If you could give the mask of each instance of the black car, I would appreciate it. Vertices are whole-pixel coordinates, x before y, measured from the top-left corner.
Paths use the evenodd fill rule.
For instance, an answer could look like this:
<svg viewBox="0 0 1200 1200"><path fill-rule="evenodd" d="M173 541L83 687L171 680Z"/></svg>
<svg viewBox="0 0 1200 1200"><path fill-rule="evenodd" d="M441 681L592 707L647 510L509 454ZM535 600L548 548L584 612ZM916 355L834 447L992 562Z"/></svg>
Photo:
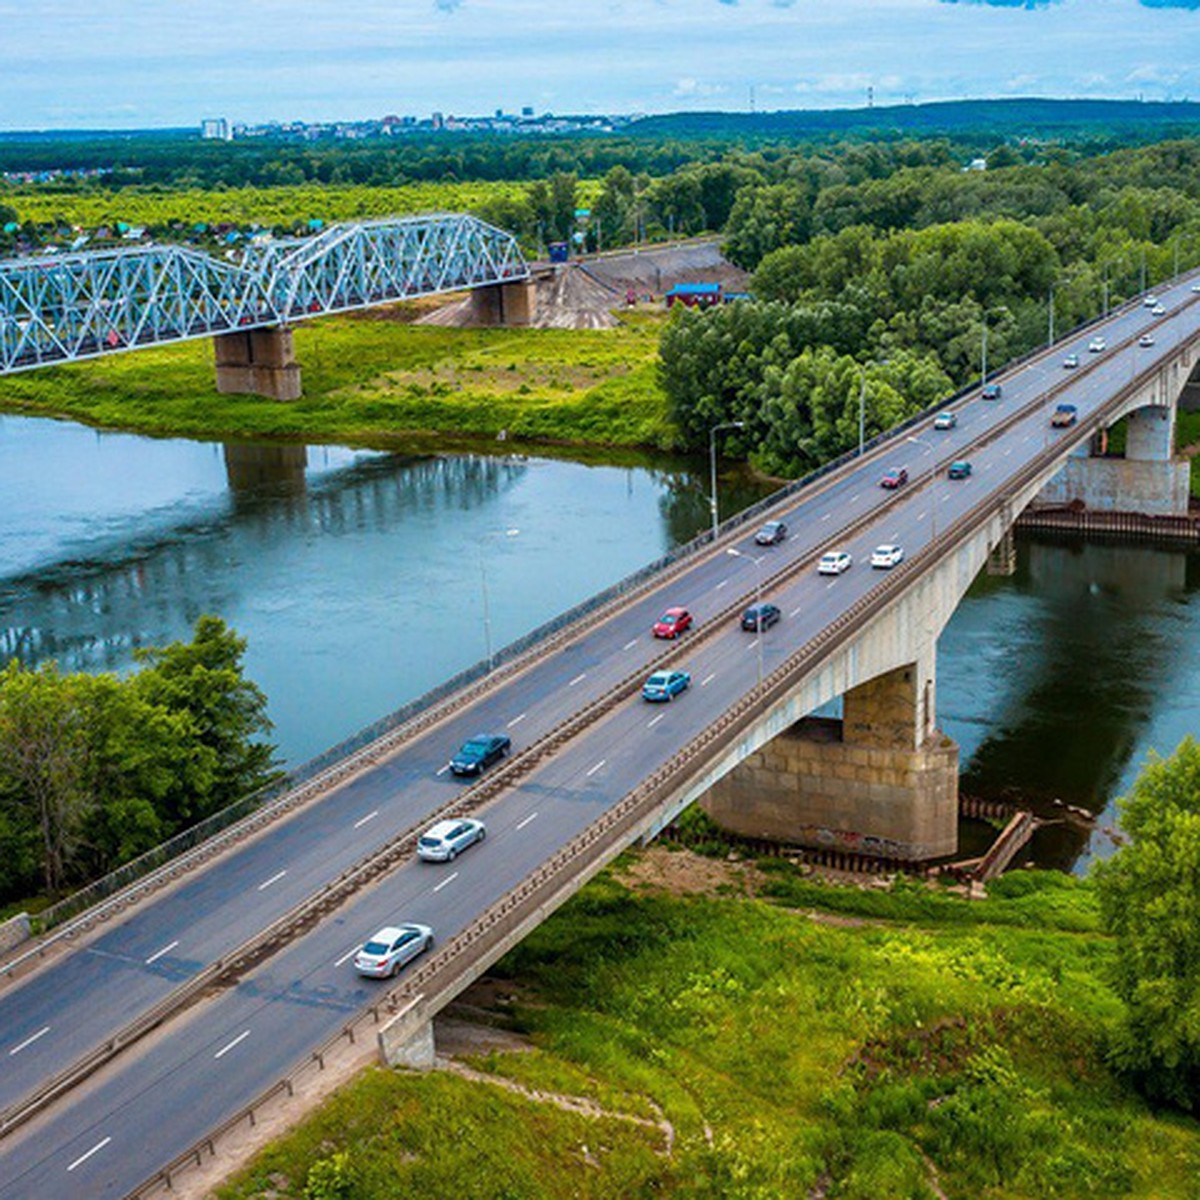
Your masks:
<svg viewBox="0 0 1200 1200"><path fill-rule="evenodd" d="M759 545L772 545L783 541L787 535L787 527L783 521L774 520L768 522L758 530L755 536L755 542Z"/></svg>
<svg viewBox="0 0 1200 1200"><path fill-rule="evenodd" d="M467 740L449 763L451 771L457 776L479 775L486 768L505 756L511 748L511 739L506 735L494 735L480 734Z"/></svg>
<svg viewBox="0 0 1200 1200"><path fill-rule="evenodd" d="M770 603L754 604L743 612L741 620L742 630L757 631L768 628L779 620L781 616L781 610L776 606Z"/></svg>

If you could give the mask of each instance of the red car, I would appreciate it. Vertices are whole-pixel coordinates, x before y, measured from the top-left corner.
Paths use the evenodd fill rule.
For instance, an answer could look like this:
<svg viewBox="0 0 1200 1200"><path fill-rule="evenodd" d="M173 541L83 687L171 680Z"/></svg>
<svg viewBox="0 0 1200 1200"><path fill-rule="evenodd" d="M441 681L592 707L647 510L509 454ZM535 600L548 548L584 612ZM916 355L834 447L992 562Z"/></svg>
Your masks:
<svg viewBox="0 0 1200 1200"><path fill-rule="evenodd" d="M658 638L674 639L688 629L692 623L692 616L686 608L680 607L672 607L665 611L653 627L653 635Z"/></svg>
<svg viewBox="0 0 1200 1200"><path fill-rule="evenodd" d="M895 489L908 482L908 474L906 468L894 468L887 471L880 481L880 486L887 489Z"/></svg>

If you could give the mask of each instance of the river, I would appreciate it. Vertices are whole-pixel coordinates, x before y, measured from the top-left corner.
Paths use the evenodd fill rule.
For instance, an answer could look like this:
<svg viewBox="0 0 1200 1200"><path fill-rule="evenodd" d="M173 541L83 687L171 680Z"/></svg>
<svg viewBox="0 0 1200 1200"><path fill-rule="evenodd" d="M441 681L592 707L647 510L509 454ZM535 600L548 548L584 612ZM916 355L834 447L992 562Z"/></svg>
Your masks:
<svg viewBox="0 0 1200 1200"><path fill-rule="evenodd" d="M312 756L484 656L488 642L498 647L696 534L708 521L704 464L643 457L617 467L541 458L401 454L333 447L232 445L101 433L62 421L0 416L0 659L57 660L64 669L128 671L136 648L187 637L197 615L216 612L247 638L246 672L265 690L282 755L291 764ZM939 722L962 748L963 790L980 797L1027 801L1050 813L1055 799L1102 813L1100 827L1114 823L1113 804L1151 750L1167 753L1200 722L1200 556L1184 551L1021 538L1015 577L977 579L939 644ZM1034 857L1044 864L1076 869L1111 844L1104 835L1053 826L1038 834ZM723 508L732 511L761 495L761 487L735 480L723 485Z"/></svg>

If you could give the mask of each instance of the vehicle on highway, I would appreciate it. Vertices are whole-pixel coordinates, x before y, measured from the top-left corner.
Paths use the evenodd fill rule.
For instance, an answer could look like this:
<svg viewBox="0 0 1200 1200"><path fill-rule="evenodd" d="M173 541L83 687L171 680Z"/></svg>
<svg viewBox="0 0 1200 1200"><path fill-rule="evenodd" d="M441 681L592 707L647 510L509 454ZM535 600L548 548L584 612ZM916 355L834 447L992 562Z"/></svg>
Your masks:
<svg viewBox="0 0 1200 1200"><path fill-rule="evenodd" d="M957 427L957 414L952 411L946 411L938 414L934 421L933 426L934 430L949 430Z"/></svg>
<svg viewBox="0 0 1200 1200"><path fill-rule="evenodd" d="M1066 369L1073 369L1079 367L1079 356L1075 353L1069 353L1063 360L1062 366Z"/></svg>
<svg viewBox="0 0 1200 1200"><path fill-rule="evenodd" d="M1138 341L1138 346L1145 348L1151 347L1156 343L1154 338L1150 333L1146 333L1141 335Z"/></svg>
<svg viewBox="0 0 1200 1200"><path fill-rule="evenodd" d="M908 473L905 467L896 467L888 470L880 480L880 486L886 489L897 489L908 481Z"/></svg>
<svg viewBox="0 0 1200 1200"><path fill-rule="evenodd" d="M1161 304L1156 304L1151 310L1151 315L1158 317L1166 315L1166 308Z"/></svg>
<svg viewBox="0 0 1200 1200"><path fill-rule="evenodd" d="M903 548L896 544L884 544L877 547L871 555L870 564L872 568L891 568L897 565L903 560L904 554Z"/></svg>
<svg viewBox="0 0 1200 1200"><path fill-rule="evenodd" d="M643 685L642 694L644 700L653 702L670 701L689 687L691 680L689 673L681 670L659 670L650 675Z"/></svg>
<svg viewBox="0 0 1200 1200"><path fill-rule="evenodd" d="M743 630L757 632L770 627L781 618L781 610L774 604L765 602L751 606L744 611L741 618L741 626Z"/></svg>
<svg viewBox="0 0 1200 1200"><path fill-rule="evenodd" d="M774 520L766 523L755 533L755 542L759 545L772 545L783 541L787 535L787 525L782 521Z"/></svg>
<svg viewBox="0 0 1200 1200"><path fill-rule="evenodd" d="M1159 299L1154 295L1147 295L1143 301L1144 306L1148 308L1153 308L1159 305Z"/></svg>
<svg viewBox="0 0 1200 1200"><path fill-rule="evenodd" d="M692 625L693 619L688 609L679 606L667 609L654 624L652 631L654 637L659 638L674 639L683 633Z"/></svg>
<svg viewBox="0 0 1200 1200"><path fill-rule="evenodd" d="M437 862L451 861L463 850L484 839L487 833L483 821L467 818L440 820L424 832L418 840L417 855L422 861Z"/></svg>
<svg viewBox="0 0 1200 1200"><path fill-rule="evenodd" d="M849 569L852 564L852 558L848 552L827 552L820 559L818 565L818 573L824 575L837 575Z"/></svg>
<svg viewBox="0 0 1200 1200"><path fill-rule="evenodd" d="M970 476L972 472L972 466L970 462L966 460L956 460L950 464L947 474L949 479L964 479Z"/></svg>
<svg viewBox="0 0 1200 1200"><path fill-rule="evenodd" d="M1002 390L1000 383L988 383L981 389L981 398L987 400L997 400L1001 398Z"/></svg>
<svg viewBox="0 0 1200 1200"><path fill-rule="evenodd" d="M1051 425L1058 428L1069 427L1075 423L1077 416L1077 409L1074 404L1066 403L1059 403L1051 417Z"/></svg>
<svg viewBox="0 0 1200 1200"><path fill-rule="evenodd" d="M1097 335L1090 340L1088 346L1089 353L1098 353L1106 350L1106 340L1101 336Z"/></svg>
<svg viewBox="0 0 1200 1200"><path fill-rule="evenodd" d="M1191 292L1196 293L1200 293L1200 283L1193 283L1190 288Z"/></svg>
<svg viewBox="0 0 1200 1200"><path fill-rule="evenodd" d="M360 975L378 978L393 976L407 963L433 945L433 930L428 926L414 923L382 928L361 947L354 958L354 967Z"/></svg>
<svg viewBox="0 0 1200 1200"><path fill-rule="evenodd" d="M458 776L478 775L485 769L508 754L511 747L511 739L506 735L480 734L467 740L451 760L449 764L451 771Z"/></svg>

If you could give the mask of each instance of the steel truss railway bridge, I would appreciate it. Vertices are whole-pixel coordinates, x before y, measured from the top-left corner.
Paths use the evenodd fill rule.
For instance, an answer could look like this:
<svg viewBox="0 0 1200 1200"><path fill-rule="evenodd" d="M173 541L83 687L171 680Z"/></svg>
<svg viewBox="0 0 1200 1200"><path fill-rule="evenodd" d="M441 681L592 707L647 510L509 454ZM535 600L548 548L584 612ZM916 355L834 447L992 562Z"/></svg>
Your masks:
<svg viewBox="0 0 1200 1200"><path fill-rule="evenodd" d="M39 939L8 953L0 978L0 1200L166 1195L179 1173L210 1161L243 1125L288 1105L339 1057L378 1051L389 1064L428 1065L433 1059L433 1016L625 848L654 834L695 801L734 831L923 860L955 852L957 747L937 729L936 652L939 634L980 570L1012 570L1011 530L1018 513L1040 497L1161 515L1186 512L1188 471L1171 444L1176 405L1193 384L1200 347L1200 280L1184 277L1159 289L1163 312L1137 301L998 373L999 399L968 390L940 407L956 413L953 428L935 428L933 410L781 493L584 605L425 701L416 703L295 787ZM357 979L349 962L364 937L399 920L432 925L438 945L391 983ZM473 812L487 820L488 838L450 865L414 861L415 836L435 818ZM465 738L482 730L510 732L514 755L466 788L445 771L446 759ZM669 705L643 704L639 685L650 670L670 664L689 671L694 685ZM664 646L648 634L655 616L675 603L698 614L696 630ZM740 629L741 609L762 594L782 610L781 621L760 635ZM792 532L779 546L756 547L752 532L765 517L785 519ZM849 572L826 578L814 565L830 547L854 556ZM873 546L902 544L906 558L888 571L867 566ZM1104 431L1125 420L1125 457L1101 454ZM889 493L877 486L884 469L906 466L911 482ZM841 720L815 722L811 715L841 697ZM1069 403L1077 417L1068 427L1051 425L1051 414ZM966 478L949 478L951 462L971 463Z"/></svg>
<svg viewBox="0 0 1200 1200"><path fill-rule="evenodd" d="M310 238L277 240L249 247L240 263L227 262L189 247L169 245L112 249L0 261L0 375L202 337L215 338L218 391L255 392L280 399L298 397L301 377L292 353L290 326L297 322L427 295L470 289L481 292L477 305L497 323L528 323L530 271L513 236L470 216L452 213L337 224Z"/></svg>

